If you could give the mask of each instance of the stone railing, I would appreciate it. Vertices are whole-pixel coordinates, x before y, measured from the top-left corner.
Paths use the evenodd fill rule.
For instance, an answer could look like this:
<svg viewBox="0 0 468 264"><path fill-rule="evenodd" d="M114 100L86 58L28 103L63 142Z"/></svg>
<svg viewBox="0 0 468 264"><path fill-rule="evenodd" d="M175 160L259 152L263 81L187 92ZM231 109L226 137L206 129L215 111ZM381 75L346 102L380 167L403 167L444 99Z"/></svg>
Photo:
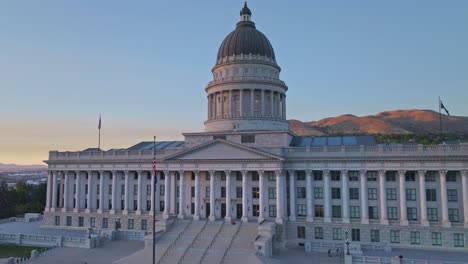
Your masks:
<svg viewBox="0 0 468 264"><path fill-rule="evenodd" d="M153 150L111 150L109 151L85 151L69 152L49 151L49 160L54 161L58 161L65 160L63 161L74 160L119 160L126 159L124 160L139 159L152 159L153 155ZM176 149L170 149L160 150L156 151L157 158L160 158L176 153L182 150L182 148L178 148Z"/></svg>
<svg viewBox="0 0 468 264"><path fill-rule="evenodd" d="M415 259L401 258L401 260L398 256L392 257L387 257L365 256L351 256L345 255L345 264L462 264L467 262L461 262L443 261Z"/></svg>
<svg viewBox="0 0 468 264"><path fill-rule="evenodd" d="M277 78L275 78L264 76L236 76L234 77L226 77L218 78L208 83L207 87L210 87L215 85L220 84L231 82L251 81L262 82L266 82L279 85L281 86L285 86L285 82Z"/></svg>
<svg viewBox="0 0 468 264"><path fill-rule="evenodd" d="M94 237L90 239L88 238L57 236L46 235L30 234L8 233L0 233L0 243L16 244L21 245L39 246L50 247L66 247L91 248L95 248L97 238Z"/></svg>

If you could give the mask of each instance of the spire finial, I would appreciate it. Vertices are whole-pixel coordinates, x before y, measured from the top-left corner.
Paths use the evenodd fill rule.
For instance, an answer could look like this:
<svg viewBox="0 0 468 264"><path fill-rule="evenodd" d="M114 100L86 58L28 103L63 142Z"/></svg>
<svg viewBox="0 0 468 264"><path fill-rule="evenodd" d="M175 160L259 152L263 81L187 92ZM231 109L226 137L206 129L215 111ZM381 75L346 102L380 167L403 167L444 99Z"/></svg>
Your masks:
<svg viewBox="0 0 468 264"><path fill-rule="evenodd" d="M240 13L241 19L239 20L244 21L250 21L250 19L252 14L250 10L247 5L247 1L244 2L244 6L241 10Z"/></svg>

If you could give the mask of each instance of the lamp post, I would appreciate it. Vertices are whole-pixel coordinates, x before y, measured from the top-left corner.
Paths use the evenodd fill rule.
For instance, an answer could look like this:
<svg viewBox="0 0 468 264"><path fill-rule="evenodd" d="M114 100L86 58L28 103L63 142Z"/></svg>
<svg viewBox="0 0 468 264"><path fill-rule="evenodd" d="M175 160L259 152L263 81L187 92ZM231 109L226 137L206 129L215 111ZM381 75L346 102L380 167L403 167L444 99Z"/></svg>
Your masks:
<svg viewBox="0 0 468 264"><path fill-rule="evenodd" d="M348 238L348 233L349 233L348 229L345 230L345 234L346 242L345 242L347 249L347 253L345 254L350 255L349 246L350 242Z"/></svg>

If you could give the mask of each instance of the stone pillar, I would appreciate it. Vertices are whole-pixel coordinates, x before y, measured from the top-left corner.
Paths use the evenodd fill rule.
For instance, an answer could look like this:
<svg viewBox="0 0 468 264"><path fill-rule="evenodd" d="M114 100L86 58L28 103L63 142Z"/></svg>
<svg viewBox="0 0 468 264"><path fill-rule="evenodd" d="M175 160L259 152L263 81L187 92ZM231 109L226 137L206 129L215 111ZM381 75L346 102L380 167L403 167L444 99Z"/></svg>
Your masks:
<svg viewBox="0 0 468 264"><path fill-rule="evenodd" d="M243 90L241 89L239 89L239 116L242 117L243 117Z"/></svg>
<svg viewBox="0 0 468 264"><path fill-rule="evenodd" d="M128 171L124 171L125 177L125 194L124 207L123 214L128 214L130 206L130 188L129 184L130 176L130 172Z"/></svg>
<svg viewBox="0 0 468 264"><path fill-rule="evenodd" d="M151 200L150 205L151 203L150 211L150 215L154 214L156 210L157 207L155 203L156 203L156 196L155 198L156 193L155 192L157 191L155 185L155 181L157 181L156 177L158 176L154 170L151 172Z"/></svg>
<svg viewBox="0 0 468 264"><path fill-rule="evenodd" d="M295 172L294 170L290 170L289 172L289 176L290 186L289 184L290 190L290 212L289 221L296 221L296 208L295 189Z"/></svg>
<svg viewBox="0 0 468 264"><path fill-rule="evenodd" d="M58 171L53 171L52 176L53 177L52 180L52 204L51 208L52 212L55 212L57 205L57 194L58 196L57 190L58 186L57 181L57 177L59 173Z"/></svg>
<svg viewBox="0 0 468 264"><path fill-rule="evenodd" d="M253 117L254 115L254 91L256 90L252 89L250 91L250 116Z"/></svg>
<svg viewBox="0 0 468 264"><path fill-rule="evenodd" d="M369 224L368 209L368 198L367 179L366 170L361 170L360 173L360 188L361 208L361 223L364 224Z"/></svg>
<svg viewBox="0 0 468 264"><path fill-rule="evenodd" d="M307 170L306 173L306 189L307 209L307 216L306 221L309 222L313 222L314 216L313 196L313 183L312 172L311 170Z"/></svg>
<svg viewBox="0 0 468 264"><path fill-rule="evenodd" d="M195 214L193 218L195 220L199 220L200 218L200 175L199 171L194 171L195 177Z"/></svg>
<svg viewBox="0 0 468 264"><path fill-rule="evenodd" d="M265 92L262 88L261 93L261 116L264 117L266 116L265 105L266 105L265 102Z"/></svg>
<svg viewBox="0 0 468 264"><path fill-rule="evenodd" d="M100 187L99 185L100 190L99 195L99 208L98 213L102 213L104 209L104 195L105 187L104 189L105 180L104 182L105 172L103 171L99 171L100 179Z"/></svg>
<svg viewBox="0 0 468 264"><path fill-rule="evenodd" d="M273 117L274 117L274 91L270 91L270 116Z"/></svg>
<svg viewBox="0 0 468 264"><path fill-rule="evenodd" d="M81 175L79 171L75 171L76 178L75 183L75 189L76 187L75 194L75 202L74 211L75 213L79 211L80 207L81 188L80 180L81 176Z"/></svg>
<svg viewBox="0 0 468 264"><path fill-rule="evenodd" d="M276 223L281 224L283 224L283 208L282 201L285 194L284 193L282 189L283 184L282 184L284 176L282 172L283 171L275 171L276 175L276 205L277 209L276 216Z"/></svg>
<svg viewBox="0 0 468 264"><path fill-rule="evenodd" d="M286 94L283 94L283 119L286 119Z"/></svg>
<svg viewBox="0 0 468 264"><path fill-rule="evenodd" d="M137 215L141 215L143 208L142 200L143 194L142 196L142 191L143 181L142 183L143 177L143 172L141 171L137 171L137 178L138 176L137 185L138 183L137 192L137 209L136 213Z"/></svg>
<svg viewBox="0 0 468 264"><path fill-rule="evenodd" d="M168 171L164 171L165 179L165 192L164 197L165 195L164 206L164 210L163 217L164 219L168 219L170 214L170 187L171 183L170 178L170 172Z"/></svg>
<svg viewBox="0 0 468 264"><path fill-rule="evenodd" d="M248 186L247 180L248 182L248 172L244 170L242 172L242 218L242 222L248 222L248 199L247 194L248 194L247 190Z"/></svg>
<svg viewBox="0 0 468 264"><path fill-rule="evenodd" d="M379 173L379 193L380 213L380 221L382 225L388 225L387 208L386 192L385 181L385 176L386 172L383 170L381 170L377 173Z"/></svg>
<svg viewBox="0 0 468 264"><path fill-rule="evenodd" d="M325 170L324 172L323 170L324 190L324 222L331 222L331 196L330 177L330 172L329 170Z"/></svg>
<svg viewBox="0 0 468 264"><path fill-rule="evenodd" d="M65 172L63 171L61 171L59 175L60 175L60 183L59 181L60 187L60 192L59 207L63 209L64 205L64 189L65 185L64 184Z"/></svg>
<svg viewBox="0 0 468 264"><path fill-rule="evenodd" d="M117 185L117 171L112 171L112 208L110 211L111 214L115 214L116 210L117 207L118 209L117 195L117 191L118 193L119 189Z"/></svg>
<svg viewBox="0 0 468 264"><path fill-rule="evenodd" d="M210 179L210 212L209 219L210 221L214 221L216 220L215 211L215 204L216 200L215 193L216 188L215 183L215 171L209 171Z"/></svg>
<svg viewBox="0 0 468 264"><path fill-rule="evenodd" d="M426 195L425 176L426 171L422 170L421 170L419 171L418 172L419 179L420 199L420 205L421 225L424 226L429 226L429 222L427 219L427 210Z"/></svg>
<svg viewBox="0 0 468 264"><path fill-rule="evenodd" d="M467 228L468 228L468 171L460 171L462 178L462 193L463 203L464 221L464 227Z"/></svg>
<svg viewBox="0 0 468 264"><path fill-rule="evenodd" d="M224 91L221 91L220 94L220 104L221 104L220 108L221 108L220 110L221 118L224 118L224 113L225 115L224 110Z"/></svg>
<svg viewBox="0 0 468 264"><path fill-rule="evenodd" d="M170 211L169 211L171 215L175 215L176 214L177 202L177 178L177 173L174 171L169 173L170 183L170 205L171 203Z"/></svg>
<svg viewBox="0 0 468 264"><path fill-rule="evenodd" d="M233 103L232 90L229 90L229 110L228 117L231 118L233 117Z"/></svg>
<svg viewBox="0 0 468 264"><path fill-rule="evenodd" d="M69 200L70 196L69 187L69 172L65 172L64 175L64 189L63 187L64 193L63 191L64 196L64 200L63 205L62 212L67 212L67 210L69 207L70 202Z"/></svg>
<svg viewBox="0 0 468 264"><path fill-rule="evenodd" d="M231 199L231 195L232 197L231 190L231 171L227 170L226 172L225 170L226 180L226 213L225 220L227 221L231 221L232 217L231 216L231 206L232 208Z"/></svg>
<svg viewBox="0 0 468 264"><path fill-rule="evenodd" d="M259 213L258 222L260 222L264 220L265 218L266 202L268 198L265 195L265 172L263 171L258 171L259 179Z"/></svg>
<svg viewBox="0 0 468 264"><path fill-rule="evenodd" d="M288 219L287 208L288 207L287 202L287 191L286 187L287 187L286 171L283 171L283 177L281 178L282 182L282 186L285 188L282 187L282 192L284 192L284 194L282 197L282 201L283 215L283 219L286 220Z"/></svg>
<svg viewBox="0 0 468 264"><path fill-rule="evenodd" d="M47 191L46 200L45 211L48 212L50 211L52 202L52 193L53 179L52 174L53 176L53 171L49 171L47 177Z"/></svg>
<svg viewBox="0 0 468 264"><path fill-rule="evenodd" d="M440 194L441 200L442 220L442 226L445 227L450 227L451 223L448 216L448 211L447 196L446 179L446 175L447 171L443 170L441 170L440 172L439 170L440 180Z"/></svg>
<svg viewBox="0 0 468 264"><path fill-rule="evenodd" d="M178 218L180 219L184 219L185 215L184 211L185 209L185 172L183 171L179 171L180 176L179 195L179 211Z"/></svg>
<svg viewBox="0 0 468 264"><path fill-rule="evenodd" d="M341 171L342 183L342 222L348 224L346 223L350 223L350 219L349 214L350 211L349 206L349 181L348 172L347 170L343 170Z"/></svg>
<svg viewBox="0 0 468 264"><path fill-rule="evenodd" d="M92 190L92 183L93 185L92 176L92 171L87 171L88 179L87 183L88 187L87 194L87 201L86 208L85 212L87 213L91 212L92 206L92 197L93 199Z"/></svg>
<svg viewBox="0 0 468 264"><path fill-rule="evenodd" d="M208 95L207 98L208 104L208 108L207 106L208 110L208 120L212 119L211 118L211 104L210 95Z"/></svg>
<svg viewBox="0 0 468 264"><path fill-rule="evenodd" d="M399 178L400 200L400 225L406 226L408 225L407 212L406 198L405 183L405 172L404 170L400 170L399 172L398 170Z"/></svg>

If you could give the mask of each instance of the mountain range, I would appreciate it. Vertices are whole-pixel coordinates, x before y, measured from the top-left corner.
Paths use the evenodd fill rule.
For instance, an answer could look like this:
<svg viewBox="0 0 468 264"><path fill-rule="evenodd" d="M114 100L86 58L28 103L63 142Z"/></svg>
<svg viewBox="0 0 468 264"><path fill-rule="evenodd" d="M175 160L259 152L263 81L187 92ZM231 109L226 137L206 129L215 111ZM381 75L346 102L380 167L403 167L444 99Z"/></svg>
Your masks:
<svg viewBox="0 0 468 264"><path fill-rule="evenodd" d="M440 117L439 113L431 110L423 110L413 109L411 110L401 110L387 111L371 115L361 117L350 114L326 118L317 121L303 122L294 119L288 120L290 129L295 134L301 136L316 136L339 135L376 134L414 134L423 135L438 134L440 130ZM464 136L468 135L468 117L460 116L452 116L442 115L443 133Z"/></svg>

